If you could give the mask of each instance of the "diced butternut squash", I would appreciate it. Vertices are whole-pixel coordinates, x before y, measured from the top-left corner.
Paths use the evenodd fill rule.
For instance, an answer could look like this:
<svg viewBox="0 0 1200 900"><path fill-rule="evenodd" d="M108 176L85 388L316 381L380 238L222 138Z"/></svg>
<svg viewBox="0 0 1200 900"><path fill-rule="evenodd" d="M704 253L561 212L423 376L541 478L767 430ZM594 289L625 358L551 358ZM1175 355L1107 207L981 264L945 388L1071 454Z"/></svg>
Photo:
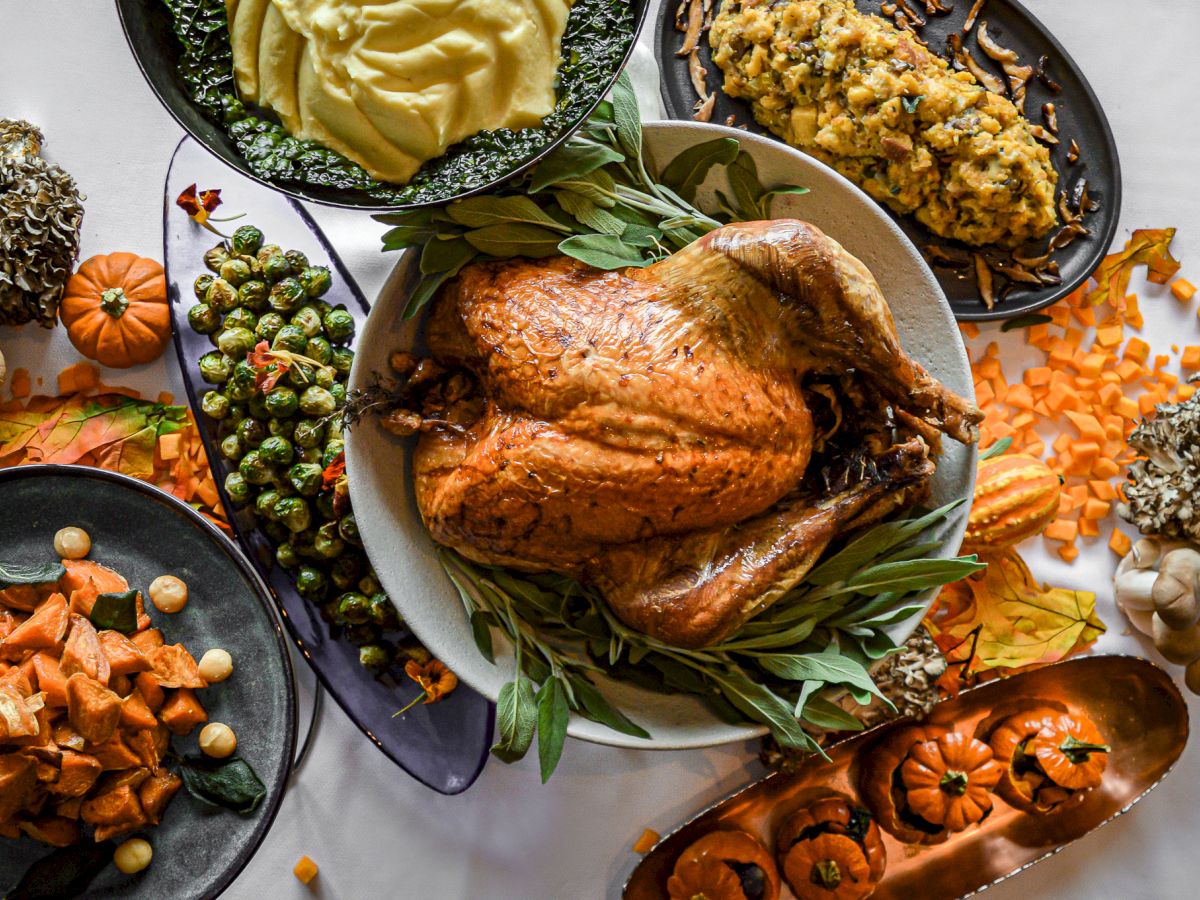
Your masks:
<svg viewBox="0 0 1200 900"><path fill-rule="evenodd" d="M99 762L104 771L119 771L137 768L141 767L141 760L130 748L122 738L120 734L116 733L104 742L90 746L89 750Z"/></svg>
<svg viewBox="0 0 1200 900"><path fill-rule="evenodd" d="M199 672L198 665L195 660L182 644L160 646L147 654L152 673L162 688L205 688L207 684Z"/></svg>
<svg viewBox="0 0 1200 900"><path fill-rule="evenodd" d="M70 631L60 661L60 667L64 676L69 678L76 673L82 673L104 685L108 683L111 671L108 661L101 647L96 630L89 620L79 615L70 614Z"/></svg>
<svg viewBox="0 0 1200 900"><path fill-rule="evenodd" d="M86 800L81 807L80 814L83 821L96 829L96 840L102 840L143 825L147 820L135 789L126 784Z"/></svg>
<svg viewBox="0 0 1200 900"><path fill-rule="evenodd" d="M0 591L0 606L32 613L43 601L34 585L15 585Z"/></svg>
<svg viewBox="0 0 1200 900"><path fill-rule="evenodd" d="M69 819L57 816L42 816L34 819L21 821L19 825L22 832L33 839L54 847L66 847L78 843L81 837L78 823Z"/></svg>
<svg viewBox="0 0 1200 900"><path fill-rule="evenodd" d="M161 770L151 775L139 788L139 798L143 809L148 819L151 824L158 824L164 811L172 798L182 785L182 779L171 771Z"/></svg>
<svg viewBox="0 0 1200 900"><path fill-rule="evenodd" d="M1063 546L1058 549L1058 554L1065 562L1072 563L1078 558L1080 552L1078 548L1075 544L1071 543Z"/></svg>
<svg viewBox="0 0 1200 900"><path fill-rule="evenodd" d="M1078 535L1078 526L1076 522L1068 519L1058 518L1049 525L1043 534L1046 538L1052 540L1070 543L1075 541Z"/></svg>
<svg viewBox="0 0 1200 900"><path fill-rule="evenodd" d="M66 632L69 614L65 597L58 592L38 606L31 616L19 625L0 643L9 659L14 658L13 652L53 648L61 642Z"/></svg>
<svg viewBox="0 0 1200 900"><path fill-rule="evenodd" d="M190 734L197 726L207 722L208 716L193 690L186 688L181 688L172 692L159 711L159 719L172 733L181 736Z"/></svg>
<svg viewBox="0 0 1200 900"><path fill-rule="evenodd" d="M0 822L9 820L28 803L37 787L37 768L35 760L21 753L0 754Z"/></svg>
<svg viewBox="0 0 1200 900"><path fill-rule="evenodd" d="M140 692L149 709L153 712L158 712L165 700L164 691L153 674L148 672L137 674L134 680L136 690Z"/></svg>
<svg viewBox="0 0 1200 900"><path fill-rule="evenodd" d="M67 707L66 682L66 677L62 674L57 657L49 652L41 651L34 654L32 659L39 690L44 694L45 702L48 707Z"/></svg>
<svg viewBox="0 0 1200 900"><path fill-rule="evenodd" d="M100 744L112 737L118 727L121 711L121 698L98 681L82 673L75 673L67 679L68 719L73 728L91 744Z"/></svg>
<svg viewBox="0 0 1200 900"><path fill-rule="evenodd" d="M83 588L89 578L94 580L97 593L121 593L129 590L128 582L120 574L105 566L87 559L73 560L63 559L62 564L68 570L58 583L64 594L69 596L71 592Z"/></svg>
<svg viewBox="0 0 1200 900"><path fill-rule="evenodd" d="M1129 537L1119 530L1114 529L1110 537L1108 546L1120 557L1124 557L1132 548L1132 543Z"/></svg>
<svg viewBox="0 0 1200 900"><path fill-rule="evenodd" d="M1185 279L1180 278L1171 283L1170 288L1172 295L1181 302L1185 302L1189 301L1195 296L1196 290L1195 286Z"/></svg>
<svg viewBox="0 0 1200 900"><path fill-rule="evenodd" d="M64 749L60 769L60 775L57 782L48 787L50 792L61 797L81 797L92 788L102 771L99 761L90 754Z"/></svg>
<svg viewBox="0 0 1200 900"><path fill-rule="evenodd" d="M153 650L164 645L165 641L161 630L154 628L149 628L132 635L130 639L144 654L148 654Z"/></svg>
<svg viewBox="0 0 1200 900"><path fill-rule="evenodd" d="M135 688L122 702L122 709L120 721L122 727L136 730L153 728L159 723L139 690Z"/></svg>
<svg viewBox="0 0 1200 900"><path fill-rule="evenodd" d="M102 630L97 635L101 649L108 661L112 675L128 675L151 670L151 664L141 649L125 635L113 630Z"/></svg>

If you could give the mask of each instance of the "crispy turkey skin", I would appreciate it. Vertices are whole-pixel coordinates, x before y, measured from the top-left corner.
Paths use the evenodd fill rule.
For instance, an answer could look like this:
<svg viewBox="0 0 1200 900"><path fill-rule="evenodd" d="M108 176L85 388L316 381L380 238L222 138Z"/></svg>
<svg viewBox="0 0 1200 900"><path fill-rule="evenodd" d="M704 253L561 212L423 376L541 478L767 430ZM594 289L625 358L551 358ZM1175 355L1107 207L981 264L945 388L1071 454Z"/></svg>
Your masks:
<svg viewBox="0 0 1200 900"><path fill-rule="evenodd" d="M599 586L618 618L666 643L697 648L721 640L800 581L835 535L915 500L926 489L939 430L963 442L974 440L979 413L971 404L946 389L903 353L879 286L861 263L811 224L784 220L724 226L663 261L642 269L600 271L568 258L479 263L468 267L436 297L424 334L437 365L473 376L468 415L423 411L432 426L423 428L413 459L418 508L434 539L477 561L572 575Z"/></svg>

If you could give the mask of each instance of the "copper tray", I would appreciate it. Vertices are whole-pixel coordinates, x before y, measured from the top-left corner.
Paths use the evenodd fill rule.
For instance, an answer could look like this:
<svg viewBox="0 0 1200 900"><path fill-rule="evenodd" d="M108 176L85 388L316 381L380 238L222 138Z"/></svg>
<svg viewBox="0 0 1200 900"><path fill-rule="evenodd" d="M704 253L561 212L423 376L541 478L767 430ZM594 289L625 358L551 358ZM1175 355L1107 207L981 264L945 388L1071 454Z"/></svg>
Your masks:
<svg viewBox="0 0 1200 900"><path fill-rule="evenodd" d="M1170 772L1186 745L1189 730L1187 706L1170 677L1154 664L1136 657L1110 655L1079 657L979 686L937 706L927 721L970 733L999 706L1031 698L1056 700L1091 717L1112 747L1103 783L1073 807L1042 818L1019 812L996 797L994 811L982 824L929 848L907 845L884 833L888 871L872 898L935 900L970 896L1029 867L1129 810ZM857 797L858 756L897 727L913 721L905 717L843 740L827 749L829 760L814 758L801 772L770 775L706 809L659 842L635 869L623 889L624 900L667 900L666 882L681 851L704 834L721 827L739 828L756 835L771 849L778 824L792 811L833 790ZM793 898L785 884L781 897Z"/></svg>

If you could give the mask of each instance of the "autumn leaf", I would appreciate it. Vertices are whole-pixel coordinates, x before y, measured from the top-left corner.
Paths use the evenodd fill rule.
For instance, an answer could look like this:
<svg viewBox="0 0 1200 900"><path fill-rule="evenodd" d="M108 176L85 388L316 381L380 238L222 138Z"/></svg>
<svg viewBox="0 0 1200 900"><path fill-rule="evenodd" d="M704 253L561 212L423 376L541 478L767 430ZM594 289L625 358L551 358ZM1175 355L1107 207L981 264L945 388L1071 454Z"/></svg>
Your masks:
<svg viewBox="0 0 1200 900"><path fill-rule="evenodd" d="M950 663L966 661L974 650L973 669L1010 668L1053 662L1093 643L1106 629L1096 614L1094 593L1039 585L1014 549L985 558L989 567L979 574L945 588L924 622Z"/></svg>
<svg viewBox="0 0 1200 900"><path fill-rule="evenodd" d="M1172 228L1135 230L1123 250L1107 255L1092 275L1098 286L1087 294L1087 301L1096 306L1108 300L1113 306L1123 301L1127 293L1133 268L1142 263L1148 267L1147 279L1153 283L1164 284L1179 270L1180 264L1171 256L1170 245L1176 230Z"/></svg>

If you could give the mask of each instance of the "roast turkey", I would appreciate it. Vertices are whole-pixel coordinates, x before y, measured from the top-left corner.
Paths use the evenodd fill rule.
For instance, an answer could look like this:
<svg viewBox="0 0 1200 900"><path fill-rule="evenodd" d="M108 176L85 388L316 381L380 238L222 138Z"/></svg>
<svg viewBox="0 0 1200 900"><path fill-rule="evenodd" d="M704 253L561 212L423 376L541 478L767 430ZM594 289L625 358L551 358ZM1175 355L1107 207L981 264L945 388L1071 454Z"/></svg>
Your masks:
<svg viewBox="0 0 1200 900"><path fill-rule="evenodd" d="M483 262L468 266L436 296L424 330L430 358L400 357L395 366L408 379L389 421L395 429L422 432L412 457L417 506L433 539L476 561L524 570L561 572L597 586L621 621L670 645L701 648L722 640L797 584L836 536L919 500L929 487L941 433L965 443L976 439L979 411L942 385L903 352L883 294L866 266L811 224L785 220L727 225L648 268L601 271L569 258Z"/></svg>

